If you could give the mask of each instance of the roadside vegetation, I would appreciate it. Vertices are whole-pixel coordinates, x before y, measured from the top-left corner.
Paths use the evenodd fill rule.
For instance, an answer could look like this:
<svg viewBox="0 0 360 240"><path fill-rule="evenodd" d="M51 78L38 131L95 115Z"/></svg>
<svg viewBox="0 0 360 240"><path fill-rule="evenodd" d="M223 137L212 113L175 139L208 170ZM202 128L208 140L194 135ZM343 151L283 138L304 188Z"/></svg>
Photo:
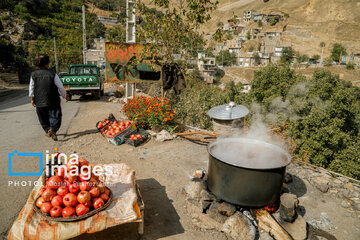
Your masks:
<svg viewBox="0 0 360 240"><path fill-rule="evenodd" d="M338 76L333 74L329 71L321 70L315 71L312 78L308 79L286 66L269 66L255 72L250 93L243 93L241 84L228 83L224 90L214 86L206 85L190 74L187 80L187 88L178 96L172 94L171 98L177 113L177 120L188 124L207 129L212 129L211 120L207 115L207 111L214 106L227 103L231 101L248 106L252 114L260 114L268 126L274 129L286 139L291 146L292 153L294 157L357 179L360 179L360 96L360 89L347 82L340 80ZM251 115L247 119L248 123L252 120ZM255 104L258 108L252 108Z"/></svg>

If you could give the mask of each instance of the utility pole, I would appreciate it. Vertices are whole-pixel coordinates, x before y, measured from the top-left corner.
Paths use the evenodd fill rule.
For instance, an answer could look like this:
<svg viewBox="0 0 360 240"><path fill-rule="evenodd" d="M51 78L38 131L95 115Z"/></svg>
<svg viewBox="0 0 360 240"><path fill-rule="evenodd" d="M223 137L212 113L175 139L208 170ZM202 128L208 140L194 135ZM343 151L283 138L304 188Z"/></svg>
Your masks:
<svg viewBox="0 0 360 240"><path fill-rule="evenodd" d="M55 37L53 38L54 42L54 54L56 69L56 73L60 72L59 71L58 60L57 56L56 41Z"/></svg>
<svg viewBox="0 0 360 240"><path fill-rule="evenodd" d="M136 3L131 0L126 0L126 16L127 14L126 23L126 43L136 43L136 37L135 33L136 27L135 29L136 24L135 13L135 4ZM127 101L127 100L135 97L136 86L135 83L126 83L125 101Z"/></svg>
<svg viewBox="0 0 360 240"><path fill-rule="evenodd" d="M85 12L85 5L83 5L82 8L82 20L83 36L83 63L86 64L86 50L87 52L86 45L86 29Z"/></svg>

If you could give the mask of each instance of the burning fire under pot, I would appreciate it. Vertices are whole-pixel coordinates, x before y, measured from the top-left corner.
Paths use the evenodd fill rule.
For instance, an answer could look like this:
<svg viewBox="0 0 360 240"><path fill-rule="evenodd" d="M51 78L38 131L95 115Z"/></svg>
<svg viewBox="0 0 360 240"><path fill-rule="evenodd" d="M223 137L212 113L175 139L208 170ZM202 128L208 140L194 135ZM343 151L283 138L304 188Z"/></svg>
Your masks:
<svg viewBox="0 0 360 240"><path fill-rule="evenodd" d="M291 162L291 156L278 146L254 139L229 137L227 138L219 139L208 146L209 159L208 176L207 184L210 191L219 198L233 204L248 207L263 207L275 203L279 200L286 167Z"/></svg>

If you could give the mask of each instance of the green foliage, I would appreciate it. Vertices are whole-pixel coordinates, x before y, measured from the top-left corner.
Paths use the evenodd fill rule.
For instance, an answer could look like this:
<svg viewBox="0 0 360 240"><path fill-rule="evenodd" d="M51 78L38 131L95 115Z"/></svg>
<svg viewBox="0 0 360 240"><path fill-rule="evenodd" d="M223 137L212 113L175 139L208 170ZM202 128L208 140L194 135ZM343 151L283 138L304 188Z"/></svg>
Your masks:
<svg viewBox="0 0 360 240"><path fill-rule="evenodd" d="M226 87L224 91L219 88L215 86L209 85L202 83L198 83L190 88L188 86L179 96L173 95L171 96L171 100L176 106L177 119L182 122L190 125L199 127L205 129L212 129L212 124L210 118L207 113L213 106L229 103L230 101L234 101L239 104L245 101L246 95L240 92L243 88L241 83L235 85L232 81L226 85Z"/></svg>
<svg viewBox="0 0 360 240"><path fill-rule="evenodd" d="M113 42L125 42L126 38L126 31L124 27L122 26L115 26L110 28L109 28L106 33L106 37L108 41Z"/></svg>
<svg viewBox="0 0 360 240"><path fill-rule="evenodd" d="M140 0L138 0L136 4L136 11L138 15L140 15L145 23L137 26L137 39L141 41L142 40L147 42L143 54L162 57L158 62L162 65L168 63L174 63L175 61L173 54L184 53L183 56L186 60L190 59L193 52L205 45L205 43L200 32L198 31L200 26L211 19L210 13L217 7L217 2L213 2L209 0L187 0L180 2L179 6L174 6L167 0L155 0L151 3L158 9L162 9L161 14L153 10Z"/></svg>
<svg viewBox="0 0 360 240"><path fill-rule="evenodd" d="M313 55L312 58L313 59L317 61L318 59L319 61L321 57L319 56L321 55L315 54L317 55Z"/></svg>
<svg viewBox="0 0 360 240"><path fill-rule="evenodd" d="M289 18L290 17L288 13L285 13L284 16L285 18Z"/></svg>
<svg viewBox="0 0 360 240"><path fill-rule="evenodd" d="M338 62L340 61L340 57L346 55L347 55L347 54L346 50L344 46L338 43L335 43L333 46L332 53L331 51L331 56L332 60Z"/></svg>
<svg viewBox="0 0 360 240"><path fill-rule="evenodd" d="M279 23L279 18L275 16L270 16L272 17L268 18L268 21L271 26L274 26L278 21Z"/></svg>
<svg viewBox="0 0 360 240"><path fill-rule="evenodd" d="M325 58L324 62L324 66L332 66L332 64L333 60L329 57Z"/></svg>
<svg viewBox="0 0 360 240"><path fill-rule="evenodd" d="M250 31L247 31L247 35L246 36L247 40L250 40L251 38L251 36Z"/></svg>
<svg viewBox="0 0 360 240"><path fill-rule="evenodd" d="M309 59L308 55L305 54L301 55L303 54L299 54L297 58L297 62L301 63L304 62L308 62L309 60Z"/></svg>
<svg viewBox="0 0 360 240"><path fill-rule="evenodd" d="M287 63L291 63L292 61L292 59L294 55L294 50L290 47L288 48L283 48L282 53L282 55L280 59L280 62L284 64Z"/></svg>
<svg viewBox="0 0 360 240"><path fill-rule="evenodd" d="M354 64L349 62L350 63L346 64L346 69L351 70L355 69L355 68Z"/></svg>
<svg viewBox="0 0 360 240"><path fill-rule="evenodd" d="M257 24L259 28L263 26L263 24L261 20L259 20L258 19Z"/></svg>
<svg viewBox="0 0 360 240"><path fill-rule="evenodd" d="M216 62L224 66L231 66L235 64L236 64L236 54L234 53L230 53L229 50L223 50L225 51L220 51L218 55L216 57Z"/></svg>

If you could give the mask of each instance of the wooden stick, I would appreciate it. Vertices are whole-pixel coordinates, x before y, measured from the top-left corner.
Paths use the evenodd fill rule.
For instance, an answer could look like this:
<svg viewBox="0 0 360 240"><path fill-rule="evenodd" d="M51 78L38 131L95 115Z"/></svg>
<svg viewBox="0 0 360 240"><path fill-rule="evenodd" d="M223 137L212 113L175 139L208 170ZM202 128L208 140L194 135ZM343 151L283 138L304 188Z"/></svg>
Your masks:
<svg viewBox="0 0 360 240"><path fill-rule="evenodd" d="M280 240L291 240L293 239L285 229L264 209L257 209L251 211L255 213L258 224L258 227L262 229L272 235L275 239Z"/></svg>
<svg viewBox="0 0 360 240"><path fill-rule="evenodd" d="M176 133L177 136L181 136L196 135L206 135L216 137L219 135L216 132L212 133L201 131L196 131L198 132L194 132L180 133Z"/></svg>
<svg viewBox="0 0 360 240"><path fill-rule="evenodd" d="M211 141L215 141L216 140L215 138L211 138L207 139L202 137L186 136L181 136L183 137L190 140L197 140L207 142Z"/></svg>

